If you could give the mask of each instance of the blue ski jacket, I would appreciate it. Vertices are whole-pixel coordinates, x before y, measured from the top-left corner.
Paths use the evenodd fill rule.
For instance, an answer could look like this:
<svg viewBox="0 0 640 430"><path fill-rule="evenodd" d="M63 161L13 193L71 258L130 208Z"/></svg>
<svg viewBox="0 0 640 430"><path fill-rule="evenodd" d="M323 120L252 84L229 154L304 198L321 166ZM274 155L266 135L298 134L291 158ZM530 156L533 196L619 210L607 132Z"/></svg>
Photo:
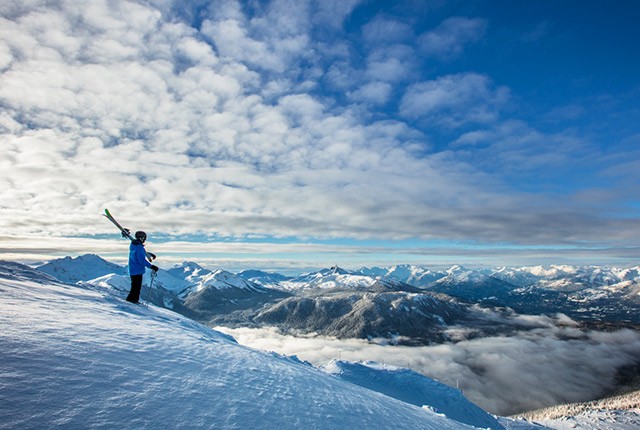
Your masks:
<svg viewBox="0 0 640 430"><path fill-rule="evenodd" d="M151 268L151 263L147 261L146 256L146 252L144 246L141 241L137 240L131 241L129 252L129 271L130 275L139 275L145 273L145 267Z"/></svg>

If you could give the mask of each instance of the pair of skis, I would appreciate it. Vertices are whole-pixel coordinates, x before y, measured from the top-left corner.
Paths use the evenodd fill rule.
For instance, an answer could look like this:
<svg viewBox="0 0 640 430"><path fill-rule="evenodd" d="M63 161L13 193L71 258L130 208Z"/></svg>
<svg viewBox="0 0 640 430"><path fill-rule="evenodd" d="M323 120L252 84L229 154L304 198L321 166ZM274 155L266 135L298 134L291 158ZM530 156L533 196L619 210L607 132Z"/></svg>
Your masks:
<svg viewBox="0 0 640 430"><path fill-rule="evenodd" d="M110 220L121 232L123 237L129 238L132 242L136 239L130 235L130 230L121 226L118 222L111 214L108 209L105 208L103 216ZM146 258L151 262L156 259L156 255L150 252L146 252Z"/></svg>

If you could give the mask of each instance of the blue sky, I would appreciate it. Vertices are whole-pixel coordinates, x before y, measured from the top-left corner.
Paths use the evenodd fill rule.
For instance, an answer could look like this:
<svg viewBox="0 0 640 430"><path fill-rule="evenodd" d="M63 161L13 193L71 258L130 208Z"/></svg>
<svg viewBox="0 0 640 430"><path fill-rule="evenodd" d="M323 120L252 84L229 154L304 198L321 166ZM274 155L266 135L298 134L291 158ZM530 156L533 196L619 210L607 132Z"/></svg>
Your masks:
<svg viewBox="0 0 640 430"><path fill-rule="evenodd" d="M428 265L637 264L639 249L640 96L639 5L632 1L601 2L593 1L252 1L32 1L7 1L0 5L0 140L0 221L2 258L34 260L93 251L111 259L124 259L124 245L100 214L106 206L129 228L146 230L166 266L186 259L235 270L248 266L291 271L337 263L346 267L407 263Z"/></svg>

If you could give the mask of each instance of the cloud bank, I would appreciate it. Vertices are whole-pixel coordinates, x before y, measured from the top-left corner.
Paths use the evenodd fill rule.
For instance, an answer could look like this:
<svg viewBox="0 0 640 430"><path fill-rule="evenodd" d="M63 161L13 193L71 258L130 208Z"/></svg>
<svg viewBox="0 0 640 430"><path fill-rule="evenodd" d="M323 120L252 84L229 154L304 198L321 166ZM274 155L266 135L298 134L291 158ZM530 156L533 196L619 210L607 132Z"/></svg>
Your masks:
<svg viewBox="0 0 640 430"><path fill-rule="evenodd" d="M583 332L571 327L558 327L547 324L546 317L531 317L531 324L548 326L506 337L491 337L426 347L405 347L381 345L357 339L345 340L317 337L295 337L278 333L276 329L216 328L235 337L239 343L259 349L297 356L316 365L324 364L332 359L340 359L352 361L370 360L412 369L454 387L458 386L469 399L490 412L501 415L507 415L557 404L590 400L604 394L614 386L617 368L636 363L640 348L640 333L628 329L613 333L595 332Z"/></svg>

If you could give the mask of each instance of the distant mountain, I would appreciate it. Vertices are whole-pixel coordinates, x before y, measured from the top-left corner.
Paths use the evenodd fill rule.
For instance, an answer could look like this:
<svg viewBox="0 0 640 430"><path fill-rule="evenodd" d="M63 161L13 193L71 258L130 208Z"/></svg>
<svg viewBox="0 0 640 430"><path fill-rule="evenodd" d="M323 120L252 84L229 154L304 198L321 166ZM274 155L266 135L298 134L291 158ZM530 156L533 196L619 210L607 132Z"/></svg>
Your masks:
<svg viewBox="0 0 640 430"><path fill-rule="evenodd" d="M241 277L221 269L214 271L204 268L193 262L185 262L167 270L160 269L153 281L153 288L149 290L151 283L151 273L148 269L143 279L141 298L167 308L172 309L204 322L226 321L241 322L246 320L245 316L238 317L237 313L257 309L266 303L289 296L288 293L256 284ZM88 254L75 258L68 257L52 261L39 267L39 271L49 274L60 281L70 283L81 282L117 291L123 298L129 292L131 283L130 278L125 268L108 262L97 256Z"/></svg>
<svg viewBox="0 0 640 430"><path fill-rule="evenodd" d="M610 286L626 281L640 281L640 267L626 268L621 268L594 266L581 266L553 265L546 267L542 266L522 267L507 267L497 268L492 271L492 276L506 281L516 286L525 287L533 286L546 289L569 292L587 288L596 288Z"/></svg>
<svg viewBox="0 0 640 430"><path fill-rule="evenodd" d="M196 263L186 261L181 264L177 265L170 269L167 269L166 272L172 276L185 281L193 285L202 282L202 280L211 274L213 272L211 270L205 269Z"/></svg>
<svg viewBox="0 0 640 430"><path fill-rule="evenodd" d="M433 271L419 266L407 265L395 265L390 267L384 268L375 267L371 268L362 268L354 272L357 274L379 278L388 279L392 279L417 287L422 287L434 282L443 277L446 276L446 272L440 271Z"/></svg>
<svg viewBox="0 0 640 430"><path fill-rule="evenodd" d="M94 254L87 254L75 258L67 257L53 260L36 268L40 272L45 273L65 283L76 283L80 282L114 290L122 297L126 297L131 287L131 281L126 268L109 262ZM191 286L184 281L168 275L166 271L160 270L154 280L153 288L150 292L148 288L151 282L149 269L143 279L141 298L170 309L180 309L181 301L180 296Z"/></svg>
<svg viewBox="0 0 640 430"><path fill-rule="evenodd" d="M238 275L247 280L255 284L267 286L271 286L276 285L282 282L290 279L291 278L277 273L258 270L248 269L250 270L244 270L238 273Z"/></svg>
<svg viewBox="0 0 640 430"><path fill-rule="evenodd" d="M451 339L448 333L449 328L454 325L472 324L477 335L484 333L504 333L514 328L508 324L501 326L495 322L502 318L486 319L495 311L485 310L461 303L449 296L441 296L434 292L425 291L391 278L382 278L353 273L336 267L302 275L280 283L280 287L293 294L289 297L266 305L247 318L255 324L275 326L286 332L314 333L342 338L383 338L404 344L419 344L440 343Z"/></svg>
<svg viewBox="0 0 640 430"><path fill-rule="evenodd" d="M514 285L492 276L489 272L477 270L470 270L460 266L453 266L447 271L447 275L429 284L425 289L459 298L467 301L476 303L485 300L503 296L509 294L516 288Z"/></svg>
<svg viewBox="0 0 640 430"><path fill-rule="evenodd" d="M198 284L198 290L209 288L214 288L221 291L228 290L243 290L252 293L265 293L270 290L267 288L247 280L240 276L224 270L223 269L219 269L203 277Z"/></svg>
<svg viewBox="0 0 640 430"><path fill-rule="evenodd" d="M470 269L457 265L438 271L407 265L349 271L336 266L294 277L259 271L244 271L241 276L220 269L211 271L193 262L184 262L167 270L160 270L154 282L154 287L149 293L150 273L145 276L141 297L211 325L245 326L274 325L285 331L314 332L342 337L385 337L412 344L434 342L508 332L514 328L510 322L491 326L486 316L491 315L502 321L500 308L510 308L522 314L565 314L576 320L590 324L635 327L640 324L640 279L638 267L624 269L604 267L542 266L487 269ZM105 261L94 254L79 257L54 260L37 268L65 282L84 282L116 290L125 296L131 285L125 268ZM451 325L466 326L463 337L450 337Z"/></svg>
<svg viewBox="0 0 640 430"><path fill-rule="evenodd" d="M468 269L459 265L455 265L446 270L433 271L420 266L406 265L397 265L388 267L361 268L352 273L380 278L391 278L418 287L425 287L443 278L457 277L458 281L478 284L487 277L495 278L517 287L534 287L556 290L574 291L587 288L596 288L614 285L624 281L640 282L640 266L628 268L621 268L602 266L575 266L561 265L506 267L475 269Z"/></svg>
<svg viewBox="0 0 640 430"><path fill-rule="evenodd" d="M207 271L200 276L188 275L189 282L195 282L186 296L183 303L184 307L190 311L190 316L197 319L211 323L234 322L245 322L246 318L244 315L260 308L268 302L288 297L288 293L253 283L238 275L220 269L213 272Z"/></svg>
<svg viewBox="0 0 640 430"><path fill-rule="evenodd" d="M233 273L220 269L214 271L203 268L195 262L183 262L182 264L175 266L166 272L176 278L182 280L191 285L190 293L196 293L204 289L211 288L219 290L238 289L258 293L263 293L268 290L262 286Z"/></svg>
<svg viewBox="0 0 640 430"><path fill-rule="evenodd" d="M285 331L315 332L326 335L361 338L374 337L395 338L404 337L423 342L441 342L446 339L444 331L448 324L464 316L466 311L451 301L442 301L423 293L415 287L390 279L377 279L369 276L355 275L337 266L282 281L276 284L277 288L270 288L252 283L244 278L221 270L205 275L185 298L184 307L193 311L193 317L211 324L242 325L275 325Z"/></svg>
<svg viewBox="0 0 640 430"><path fill-rule="evenodd" d="M75 258L67 257L53 260L36 268L39 271L50 275L61 281L68 283L75 283L81 281L85 281L113 273L125 275L125 268L116 264L108 262L97 255L91 254L87 254Z"/></svg>
<svg viewBox="0 0 640 430"><path fill-rule="evenodd" d="M477 303L490 306L503 306L510 307L522 313L535 314L551 314L564 313L578 320L593 324L640 324L640 267L620 268L601 266L575 266L561 265L488 268L480 269L468 269L458 265L453 266L447 270L432 272L425 268L405 265L386 268L360 269L354 273L367 274L383 279L391 277L421 288L424 291L446 294L468 302ZM428 273L430 277L419 277Z"/></svg>
<svg viewBox="0 0 640 430"><path fill-rule="evenodd" d="M449 339L445 333L448 326L464 320L469 314L469 308L458 304L454 301L440 300L428 294L420 294L401 292L335 291L323 293L302 292L265 307L251 317L251 321L268 326L276 326L286 332L316 333L321 335L342 338L377 338L394 339L397 343L410 344L438 343Z"/></svg>
<svg viewBox="0 0 640 430"><path fill-rule="evenodd" d="M301 275L278 283L277 287L289 291L335 290L350 291L389 292L394 291L421 292L418 288L395 279L387 278L383 278L351 272L338 267L334 267L327 269L323 269L319 271Z"/></svg>
<svg viewBox="0 0 640 430"><path fill-rule="evenodd" d="M564 313L577 320L595 324L640 324L640 279L637 268L620 269L616 268L588 266L584 267L566 266L500 268L491 270L473 271L450 270L451 274L427 286L428 290L441 292L466 300L490 305L507 306L521 313L536 314L549 314Z"/></svg>

